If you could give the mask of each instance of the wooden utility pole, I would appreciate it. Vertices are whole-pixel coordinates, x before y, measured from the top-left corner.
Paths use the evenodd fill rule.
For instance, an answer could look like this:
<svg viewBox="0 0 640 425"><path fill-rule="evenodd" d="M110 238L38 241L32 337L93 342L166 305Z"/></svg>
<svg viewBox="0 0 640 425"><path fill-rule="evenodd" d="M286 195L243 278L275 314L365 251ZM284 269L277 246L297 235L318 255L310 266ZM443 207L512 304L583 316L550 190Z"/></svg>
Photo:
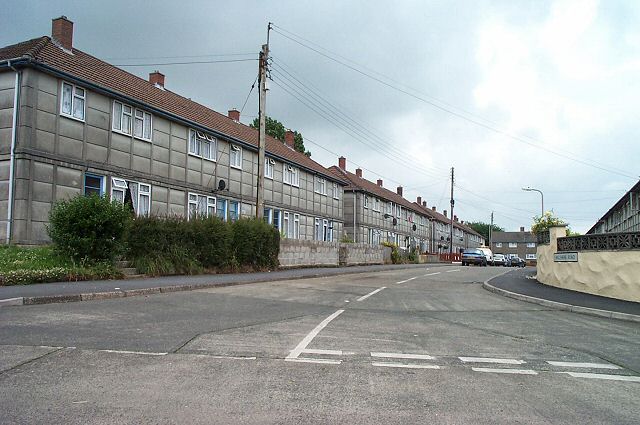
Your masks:
<svg viewBox="0 0 640 425"><path fill-rule="evenodd" d="M453 252L453 241L454 215L454 204L455 204L453 196L454 176L454 167L452 167L451 170L451 195L450 199L451 211L450 221L451 221L450 231L450 235L449 252L451 255Z"/></svg>
<svg viewBox="0 0 640 425"><path fill-rule="evenodd" d="M264 215L264 178L265 156L266 134L266 115L265 111L266 103L266 95L267 89L266 84L268 64L269 46L269 34L271 27L271 23L268 23L267 44L264 44L260 53L259 64L259 140L257 188L256 218L261 219Z"/></svg>
<svg viewBox="0 0 640 425"><path fill-rule="evenodd" d="M489 229L489 238L488 245L491 250L492 244L492 236L494 217L494 213L492 210L491 217L491 221Z"/></svg>

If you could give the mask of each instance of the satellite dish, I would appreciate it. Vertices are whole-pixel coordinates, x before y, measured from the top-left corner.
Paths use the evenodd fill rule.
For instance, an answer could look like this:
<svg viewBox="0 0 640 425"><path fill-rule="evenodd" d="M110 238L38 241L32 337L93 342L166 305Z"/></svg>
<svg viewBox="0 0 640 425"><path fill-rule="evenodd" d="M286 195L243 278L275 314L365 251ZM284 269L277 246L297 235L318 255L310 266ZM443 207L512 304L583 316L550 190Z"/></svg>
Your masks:
<svg viewBox="0 0 640 425"><path fill-rule="evenodd" d="M394 216L393 221L393 225L396 226L397 224L397 220Z"/></svg>
<svg viewBox="0 0 640 425"><path fill-rule="evenodd" d="M218 190L222 191L223 190L226 188L226 182L224 180L220 179L218 183Z"/></svg>
<svg viewBox="0 0 640 425"><path fill-rule="evenodd" d="M417 229L416 223L415 225L414 223L412 227L413 231L416 231Z"/></svg>

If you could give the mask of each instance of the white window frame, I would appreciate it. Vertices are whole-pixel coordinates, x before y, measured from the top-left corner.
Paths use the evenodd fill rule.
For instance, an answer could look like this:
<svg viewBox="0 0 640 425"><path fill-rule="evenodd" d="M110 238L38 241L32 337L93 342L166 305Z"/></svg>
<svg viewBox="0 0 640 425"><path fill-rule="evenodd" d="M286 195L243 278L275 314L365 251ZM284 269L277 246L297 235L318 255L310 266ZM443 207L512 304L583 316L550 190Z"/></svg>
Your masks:
<svg viewBox="0 0 640 425"><path fill-rule="evenodd" d="M191 206L194 205L195 207L195 217L202 216L204 212L204 217L209 217L216 216L216 198L209 196L197 194L198 193L189 192L187 198L187 218L189 221L192 217L191 212ZM204 199L204 211L201 211L201 199ZM213 208L212 212L209 210Z"/></svg>
<svg viewBox="0 0 640 425"><path fill-rule="evenodd" d="M152 142L153 126L153 115L143 109L135 108L128 104L115 100L114 99L112 107L112 131L139 139L148 142ZM136 125L137 122L140 122L140 132L138 133ZM116 110L117 105L120 110L117 114Z"/></svg>
<svg viewBox="0 0 640 425"><path fill-rule="evenodd" d="M327 194L327 184L326 179L316 176L315 179L315 185L314 189L315 193L317 193L326 196Z"/></svg>
<svg viewBox="0 0 640 425"><path fill-rule="evenodd" d="M378 198L374 198L374 201L373 210L377 212L380 212L380 199Z"/></svg>
<svg viewBox="0 0 640 425"><path fill-rule="evenodd" d="M396 205L396 218L399 219L401 218L402 210L402 209L401 205L397 204Z"/></svg>
<svg viewBox="0 0 640 425"><path fill-rule="evenodd" d="M502 248L502 243L500 242L496 242L495 245L496 248Z"/></svg>
<svg viewBox="0 0 640 425"><path fill-rule="evenodd" d="M340 198L339 185L336 183L332 183L333 199L339 200Z"/></svg>
<svg viewBox="0 0 640 425"><path fill-rule="evenodd" d="M264 177L269 179L273 179L274 168L275 164L275 160L271 158L265 158L265 170Z"/></svg>
<svg viewBox="0 0 640 425"><path fill-rule="evenodd" d="M83 122L85 122L86 112L86 89L65 81L61 81L60 110L60 115L69 118ZM71 87L69 101L70 109L69 111L65 111L65 86ZM82 102L82 116L77 116L75 109L77 105L77 102Z"/></svg>
<svg viewBox="0 0 640 425"><path fill-rule="evenodd" d="M289 164L284 163L283 168L283 181L284 183L292 186L299 187L299 169Z"/></svg>
<svg viewBox="0 0 640 425"><path fill-rule="evenodd" d="M508 247L511 248L517 248L517 242L509 242Z"/></svg>
<svg viewBox="0 0 640 425"><path fill-rule="evenodd" d="M536 243L534 242L528 242L526 246L528 248L534 248L536 247Z"/></svg>
<svg viewBox="0 0 640 425"><path fill-rule="evenodd" d="M365 194L363 194L364 199L363 206L366 209L368 209L369 205L368 207L369 201L369 197Z"/></svg>
<svg viewBox="0 0 640 425"><path fill-rule="evenodd" d="M536 254L534 254L528 253L530 254L526 254L525 257L526 260L536 260L537 258Z"/></svg>
<svg viewBox="0 0 640 425"><path fill-rule="evenodd" d="M128 185L127 180L115 177L111 177L111 201L116 200L120 202L120 199L114 199L114 193L122 194L122 200L123 204L126 196L126 190L128 189Z"/></svg>
<svg viewBox="0 0 640 425"><path fill-rule="evenodd" d="M215 162L217 161L217 139L207 133L191 129L189 131L189 139L187 142L189 155L195 156L204 159ZM204 146L208 144L209 154L206 156Z"/></svg>
<svg viewBox="0 0 640 425"><path fill-rule="evenodd" d="M291 239L299 239L300 215L285 211L283 214L282 222L283 224L282 228L284 232L286 238Z"/></svg>
<svg viewBox="0 0 640 425"><path fill-rule="evenodd" d="M141 109L134 109L133 124L133 136L138 139L151 142L152 140L153 117L152 114ZM140 131L138 135L137 129L137 125L138 121L140 124Z"/></svg>
<svg viewBox="0 0 640 425"><path fill-rule="evenodd" d="M237 145L233 144L231 145L230 154L230 167L238 169L242 169L242 147L241 147Z"/></svg>
<svg viewBox="0 0 640 425"><path fill-rule="evenodd" d="M138 183L138 199L136 211L136 215L139 216L143 215L144 216L149 216L151 212L151 203L152 199L151 194L151 185L143 183ZM148 198L148 210L146 214L140 214L141 208L141 200L146 197ZM141 189L143 187L148 189L144 193Z"/></svg>

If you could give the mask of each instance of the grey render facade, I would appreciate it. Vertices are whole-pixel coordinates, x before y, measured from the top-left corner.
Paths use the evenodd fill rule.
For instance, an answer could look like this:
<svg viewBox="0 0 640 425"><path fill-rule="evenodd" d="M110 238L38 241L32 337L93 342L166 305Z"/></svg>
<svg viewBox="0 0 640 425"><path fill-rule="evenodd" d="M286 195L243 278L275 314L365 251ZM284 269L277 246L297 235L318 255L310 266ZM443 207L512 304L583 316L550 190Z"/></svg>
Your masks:
<svg viewBox="0 0 640 425"><path fill-rule="evenodd" d="M384 242L394 243L401 248L417 247L421 253L448 253L450 220L426 206L419 197L417 203L413 203L403 198L403 188L399 186L395 192L384 188L382 179L378 179L375 183L363 178L361 169L356 169L354 174L346 170L346 158L341 157L337 166L329 167L333 173L349 182L344 193L344 233L350 239L358 243L378 244ZM454 252L458 252L461 248L481 245L481 236L457 222L457 216L454 221Z"/></svg>
<svg viewBox="0 0 640 425"><path fill-rule="evenodd" d="M586 234L609 233L640 232L640 180L604 215L592 227Z"/></svg>
<svg viewBox="0 0 640 425"><path fill-rule="evenodd" d="M332 241L342 233L342 203L344 182L319 164L293 149L292 137L286 144L271 138L267 139L265 164L258 168L257 131L239 123L239 113L231 110L229 118L164 88L164 76L156 71L147 81L72 48L73 24L65 18L53 20L53 38L43 37L0 49L0 240L5 243L40 244L48 242L46 227L52 203L81 194L95 193L119 200L130 199L137 215L216 215L227 221L255 215L257 172L265 173L265 219L278 228L284 237Z"/></svg>
<svg viewBox="0 0 640 425"><path fill-rule="evenodd" d="M529 262L537 262L536 254L537 248L536 236L530 232L525 231L524 227L521 227L519 232L492 232L492 243L490 248L494 254L498 253L510 256L517 256Z"/></svg>

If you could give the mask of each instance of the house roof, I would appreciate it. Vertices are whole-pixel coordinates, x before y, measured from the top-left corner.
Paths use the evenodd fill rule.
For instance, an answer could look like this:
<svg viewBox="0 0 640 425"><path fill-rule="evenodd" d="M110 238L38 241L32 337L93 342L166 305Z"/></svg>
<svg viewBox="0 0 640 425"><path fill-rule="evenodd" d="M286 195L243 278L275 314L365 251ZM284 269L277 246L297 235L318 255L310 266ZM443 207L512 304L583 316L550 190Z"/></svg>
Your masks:
<svg viewBox="0 0 640 425"><path fill-rule="evenodd" d="M530 232L518 232L492 232L492 242L504 243L513 242L536 242L536 236Z"/></svg>
<svg viewBox="0 0 640 425"><path fill-rule="evenodd" d="M431 217L435 220L443 223L450 224L451 219L438 212L434 210L414 202L413 204L417 207L427 215ZM479 237L483 238L485 237L470 227L458 221L454 221L454 227L458 228L468 233L473 234Z"/></svg>
<svg viewBox="0 0 640 425"><path fill-rule="evenodd" d="M80 81L89 83L162 112L172 115L228 137L258 148L258 131L234 120L207 107L164 88L157 87L148 81L74 48L71 54L64 51L48 35L39 38L0 48L0 61L19 59L27 60L29 64L36 66L41 65L46 68L66 74ZM270 154L344 184L344 180L336 176L324 167L303 154L290 148L277 139L267 136L266 151Z"/></svg>
<svg viewBox="0 0 640 425"><path fill-rule="evenodd" d="M628 200L631 193L640 193L640 181L639 181L628 191L597 221L586 233L589 234L595 233L597 227L600 222L604 221L617 210L623 206Z"/></svg>

